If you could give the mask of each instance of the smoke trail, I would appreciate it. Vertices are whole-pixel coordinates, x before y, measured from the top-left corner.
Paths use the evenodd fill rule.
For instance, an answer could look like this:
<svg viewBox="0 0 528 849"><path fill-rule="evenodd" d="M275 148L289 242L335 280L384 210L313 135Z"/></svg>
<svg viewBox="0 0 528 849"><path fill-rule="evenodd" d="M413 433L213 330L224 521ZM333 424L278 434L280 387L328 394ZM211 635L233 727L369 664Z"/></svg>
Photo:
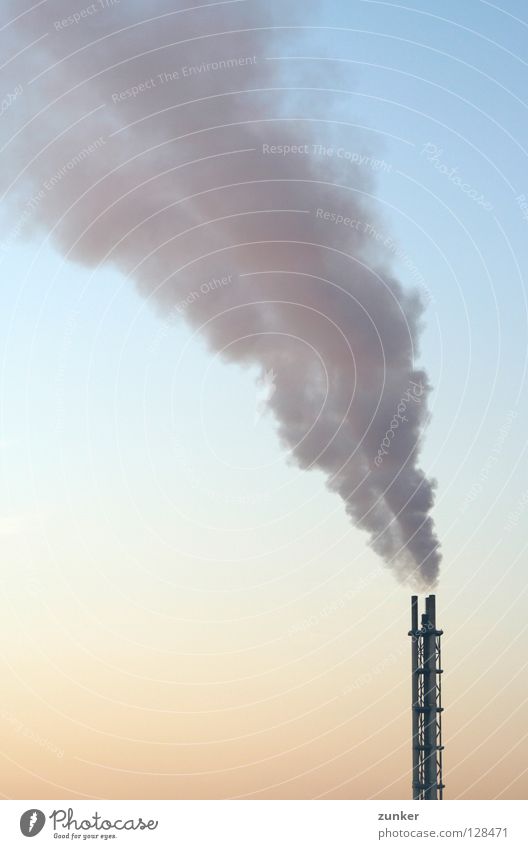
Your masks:
<svg viewBox="0 0 528 849"><path fill-rule="evenodd" d="M3 21L18 18L0 33L9 61L3 90L20 92L3 116L5 136L3 187L10 215L4 226L4 250L26 233L42 228L69 259L94 266L108 262L118 266L162 312L184 316L226 360L260 367L262 377L274 373L274 391L266 402L276 417L279 436L299 466L322 470L356 525L368 533L371 545L394 569L398 577L422 585L436 582L440 558L431 516L434 486L417 464L430 389L426 374L415 366L423 306L417 293L403 289L391 272L387 235L373 208L373 174L387 165L377 157L371 136L354 129L348 80L337 77L336 64L289 60L310 48L325 49L317 30L296 29L307 6L259 2L185 3L186 11L175 11L170 2L130 3L98 2L91 7L71 2L37 5L8 2Z"/></svg>

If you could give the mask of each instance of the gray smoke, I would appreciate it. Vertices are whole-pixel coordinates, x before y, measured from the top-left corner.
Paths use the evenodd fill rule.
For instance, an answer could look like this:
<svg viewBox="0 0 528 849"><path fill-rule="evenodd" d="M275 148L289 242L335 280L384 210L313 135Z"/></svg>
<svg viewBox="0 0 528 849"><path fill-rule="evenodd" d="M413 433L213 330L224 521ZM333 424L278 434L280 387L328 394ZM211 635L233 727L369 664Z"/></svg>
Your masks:
<svg viewBox="0 0 528 849"><path fill-rule="evenodd" d="M70 0L35 6L18 1L3 4L1 42L6 62L3 90L12 96L3 114L2 190L9 213L3 222L3 252L20 238L42 229L69 259L95 267L106 262L118 266L162 313L181 317L201 331L211 348L233 362L258 366L263 376L273 370L276 388L268 402L276 419L279 436L301 468L322 470L356 525L368 533L370 543L402 579L429 586L437 579L440 557L431 515L435 485L417 465L430 388L426 374L415 365L423 306L417 293L403 288L391 271L386 228L375 211L373 177L383 164L369 137L355 130L348 81L339 77L335 64L283 59L325 49L325 33L294 27L307 21L308 6L253 1L208 5L185 2L186 11L178 12L170 2L89 4ZM203 283L206 295L193 296ZM210 283L227 277L227 284Z"/></svg>

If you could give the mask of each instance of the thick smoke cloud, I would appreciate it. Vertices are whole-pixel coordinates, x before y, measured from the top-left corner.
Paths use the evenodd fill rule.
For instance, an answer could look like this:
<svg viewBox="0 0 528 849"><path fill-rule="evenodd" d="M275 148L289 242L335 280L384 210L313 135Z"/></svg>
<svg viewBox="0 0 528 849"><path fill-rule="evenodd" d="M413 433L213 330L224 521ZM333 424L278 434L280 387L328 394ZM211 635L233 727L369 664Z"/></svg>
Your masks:
<svg viewBox="0 0 528 849"><path fill-rule="evenodd" d="M440 557L431 517L434 487L417 464L430 387L425 373L415 366L423 306L418 294L402 287L391 271L386 228L377 215L373 198L375 172L384 166L372 135L355 129L349 81L339 78L335 64L288 60L330 37L295 24L306 24L307 6L252 1L209 5L185 2L186 11L178 12L170 2L94 4L67 1L47 4L4 3L2 29L3 90L13 95L3 115L2 191L9 215L3 221L3 252L26 235L42 229L68 259L95 267L106 262L117 266L161 312L188 320L226 360L256 366L275 375L275 391L268 402L275 416L280 438L299 467L324 471L329 488L340 495L353 522L368 533L371 545L402 579L429 586L437 579ZM207 296L193 296L203 283Z"/></svg>

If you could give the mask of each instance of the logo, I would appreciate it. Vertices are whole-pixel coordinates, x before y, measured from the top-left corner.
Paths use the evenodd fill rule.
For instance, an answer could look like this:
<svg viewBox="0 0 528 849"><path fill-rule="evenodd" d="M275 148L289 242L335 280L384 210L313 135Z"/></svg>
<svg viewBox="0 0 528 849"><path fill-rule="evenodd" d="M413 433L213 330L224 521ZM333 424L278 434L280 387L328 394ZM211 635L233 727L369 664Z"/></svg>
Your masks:
<svg viewBox="0 0 528 849"><path fill-rule="evenodd" d="M40 833L45 824L46 818L45 814L41 811L37 809L30 809L23 814L20 819L20 828L23 835L27 837L33 837Z"/></svg>
<svg viewBox="0 0 528 849"><path fill-rule="evenodd" d="M109 836L109 832L150 831L156 830L158 826L158 820L144 820L141 816L137 819L121 819L111 820L96 812L92 815L83 819L75 819L73 808L54 810L49 816L52 826L54 837L61 838L81 838L108 839L108 836L116 837L115 833ZM33 837L41 832L46 822L47 817L42 811L33 808L26 811L20 818L20 830L25 837ZM97 832L88 834L80 834L83 832Z"/></svg>

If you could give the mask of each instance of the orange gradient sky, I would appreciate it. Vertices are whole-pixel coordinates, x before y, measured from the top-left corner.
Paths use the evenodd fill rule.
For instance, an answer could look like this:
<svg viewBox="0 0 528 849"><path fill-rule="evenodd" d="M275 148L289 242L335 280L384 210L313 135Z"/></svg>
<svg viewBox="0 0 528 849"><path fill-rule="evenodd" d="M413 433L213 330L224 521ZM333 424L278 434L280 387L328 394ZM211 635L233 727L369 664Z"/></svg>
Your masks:
<svg viewBox="0 0 528 849"><path fill-rule="evenodd" d="M446 799L524 798L528 790L526 582L527 311L523 271L528 263L525 181L526 10L521 0L503 0L503 11L488 3L431 2L426 10L358 0L300 4L247 0L214 4L127 1L59 26L82 2L6 0L0 14L3 67L0 334L0 794L6 798L358 798L410 798L411 782L410 571L413 555L379 557L369 545L376 530L354 526L322 463L306 470L289 434L309 418L296 398L315 399L318 373L294 343L273 375L236 349L266 335L277 302L259 312L267 285L260 260L280 274L299 257L316 266L320 244L303 246L303 233L314 234L358 267L382 268L411 315L408 346L396 344L396 327L380 308L383 351L393 357L382 379L408 364L427 373L431 389L415 425L421 445L412 471L437 483L409 519L427 516L425 546L438 535L443 559L436 591L438 624L443 630L443 684ZM228 273L237 259L249 270L236 281L241 294L255 291L252 329L233 319L228 341L207 322L235 311L226 288L200 290L202 282ZM270 126L269 141L330 144L343 137L356 159L311 155L309 189L299 157L264 162L257 147ZM202 71L135 92L132 87L190 63L255 55L256 63ZM373 215L377 229L362 239L348 226L315 219L322 192L331 209ZM371 355L360 324L350 335L363 398L369 394ZM169 310L172 275L182 268L196 297L192 312ZM232 99L240 97L250 130L233 130ZM287 410L279 425L271 408L279 395ZM79 151L101 135L105 144L79 157ZM262 185L248 180L255 161Z"/></svg>

